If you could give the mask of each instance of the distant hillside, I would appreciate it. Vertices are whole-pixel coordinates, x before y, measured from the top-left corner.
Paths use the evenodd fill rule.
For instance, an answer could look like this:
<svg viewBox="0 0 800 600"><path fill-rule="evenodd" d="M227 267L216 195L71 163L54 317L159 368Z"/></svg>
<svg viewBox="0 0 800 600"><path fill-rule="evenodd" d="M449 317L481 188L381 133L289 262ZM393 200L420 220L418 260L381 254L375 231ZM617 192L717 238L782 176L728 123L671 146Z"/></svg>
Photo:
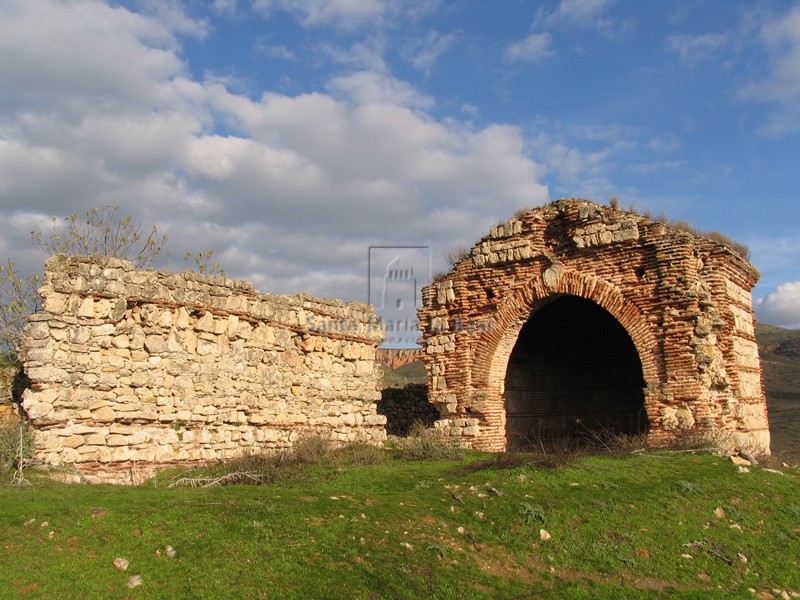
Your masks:
<svg viewBox="0 0 800 600"><path fill-rule="evenodd" d="M391 349L379 348L376 352L376 361L380 364L392 369L396 369L419 360L419 354L422 348L397 349Z"/></svg>
<svg viewBox="0 0 800 600"><path fill-rule="evenodd" d="M764 324L758 324L757 337L762 363L772 437L772 449L779 456L784 455L796 461L800 458L800 331L786 329Z"/></svg>
<svg viewBox="0 0 800 600"><path fill-rule="evenodd" d="M384 388L393 387L403 387L409 384L426 384L427 378L423 364L419 361L415 361L399 367L395 369L382 365L384 372Z"/></svg>

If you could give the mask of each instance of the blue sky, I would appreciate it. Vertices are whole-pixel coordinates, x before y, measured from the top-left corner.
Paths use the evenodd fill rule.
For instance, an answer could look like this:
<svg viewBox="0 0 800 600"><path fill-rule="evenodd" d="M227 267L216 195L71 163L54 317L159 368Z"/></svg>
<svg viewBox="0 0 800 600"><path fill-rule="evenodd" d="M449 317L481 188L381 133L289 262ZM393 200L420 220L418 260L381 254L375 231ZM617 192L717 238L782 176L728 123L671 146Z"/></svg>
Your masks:
<svg viewBox="0 0 800 600"><path fill-rule="evenodd" d="M167 233L175 270L183 269L183 254L213 249L229 276L251 280L261 292L306 293L366 301L368 248L372 245L430 245L434 271L445 268L444 255L450 248L469 246L521 207L533 207L561 197L583 197L603 203L616 194L623 204L723 232L751 247L753 262L763 275L753 294L760 321L800 327L800 2L719 0L554 0L550 1L250 0L183 1L4 0L0 5L0 253L30 271L40 270L44 256L29 243L30 230L48 226L50 219L110 203Z"/></svg>

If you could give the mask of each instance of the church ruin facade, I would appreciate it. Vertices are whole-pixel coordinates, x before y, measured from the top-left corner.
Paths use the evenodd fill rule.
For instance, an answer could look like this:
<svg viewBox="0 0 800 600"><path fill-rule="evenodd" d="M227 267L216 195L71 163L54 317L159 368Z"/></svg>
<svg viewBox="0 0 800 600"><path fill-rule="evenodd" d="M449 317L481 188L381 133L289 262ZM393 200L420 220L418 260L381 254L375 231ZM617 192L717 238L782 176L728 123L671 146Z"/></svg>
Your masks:
<svg viewBox="0 0 800 600"><path fill-rule="evenodd" d="M766 405L750 293L760 274L728 245L677 229L636 214L578 199L563 199L522 214L496 226L450 272L423 289L423 305L419 314L429 399L440 411L437 427L469 447L494 451L518 448L546 436L577 435L600 428L622 433L645 433L655 445L687 431L721 433L734 445L769 450L769 434Z"/></svg>

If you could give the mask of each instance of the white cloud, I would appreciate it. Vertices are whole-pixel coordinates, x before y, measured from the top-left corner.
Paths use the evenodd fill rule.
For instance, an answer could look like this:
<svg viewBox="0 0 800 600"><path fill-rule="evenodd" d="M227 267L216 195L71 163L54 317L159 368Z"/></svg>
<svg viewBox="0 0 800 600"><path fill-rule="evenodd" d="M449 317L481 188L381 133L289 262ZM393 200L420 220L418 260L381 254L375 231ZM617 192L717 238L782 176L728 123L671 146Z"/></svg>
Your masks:
<svg viewBox="0 0 800 600"><path fill-rule="evenodd" d="M642 163L637 163L630 165L629 170L633 172L645 175L650 175L666 171L675 171L680 169L687 163L684 161L654 161L656 162Z"/></svg>
<svg viewBox="0 0 800 600"><path fill-rule="evenodd" d="M256 51L260 54L266 56L267 58L286 59L288 60L296 58L294 53L290 49L283 45L270 45L259 41L256 45Z"/></svg>
<svg viewBox="0 0 800 600"><path fill-rule="evenodd" d="M335 94L342 95L350 99L356 104L384 103L405 106L424 108L433 106L434 102L433 98L420 94L411 84L381 73L362 71L350 75L333 78L327 85L328 90Z"/></svg>
<svg viewBox="0 0 800 600"><path fill-rule="evenodd" d="M654 136L647 141L646 146L649 150L659 153L670 153L675 151L681 147L681 144L679 140L674 134L668 132L663 134Z"/></svg>
<svg viewBox="0 0 800 600"><path fill-rule="evenodd" d="M556 10L548 14L542 13L541 17L546 25L551 25L559 23L564 23L582 27L588 26L600 16L606 9L612 5L615 0L562 0L559 4Z"/></svg>
<svg viewBox="0 0 800 600"><path fill-rule="evenodd" d="M252 7L263 14L269 14L275 10L284 10L292 13L306 26L332 25L346 29L350 29L381 18L387 10L391 9L391 4L381 0L255 0Z"/></svg>
<svg viewBox="0 0 800 600"><path fill-rule="evenodd" d="M758 31L759 40L769 52L769 71L766 76L743 87L739 96L744 99L777 103L780 107L759 131L765 135L778 137L800 129L800 6L796 5L785 14L771 16L763 22Z"/></svg>
<svg viewBox="0 0 800 600"><path fill-rule="evenodd" d="M362 42L355 43L349 49L327 44L322 45L321 50L331 59L335 62L355 69L373 71L387 72L388 68L384 60L383 55L385 48L385 39L380 35L374 35Z"/></svg>
<svg viewBox="0 0 800 600"><path fill-rule="evenodd" d="M220 14L235 15L237 11L237 0L213 0L212 5L212 10L215 12Z"/></svg>
<svg viewBox="0 0 800 600"><path fill-rule="evenodd" d="M527 62L538 63L554 54L552 47L552 36L548 33L532 33L522 40L509 44L506 49L505 54L506 59L512 62Z"/></svg>
<svg viewBox="0 0 800 600"><path fill-rule="evenodd" d="M759 321L775 325L792 328L800 328L800 281L781 284L773 291L754 302Z"/></svg>
<svg viewBox="0 0 800 600"><path fill-rule="evenodd" d="M465 103L461 106L460 110L462 113L470 117L477 117L480 113L480 109L476 105L469 103Z"/></svg>
<svg viewBox="0 0 800 600"><path fill-rule="evenodd" d="M115 103L149 101L158 96L159 89L182 72L183 64L172 50L177 43L173 32L158 20L95 2L74 2L69 4L42 1L32 2L12 0L5 5L6 18L0 19L0 53L7 59L0 61L0 81L5 89L24 89L28 94L3 94L0 107L17 109L24 108L35 110L45 105L58 105L61 112L82 112L86 101L111 100Z"/></svg>
<svg viewBox="0 0 800 600"><path fill-rule="evenodd" d="M427 35L422 38L409 42L403 53L406 59L417 69L427 73L431 71L439 58L456 44L461 34L458 32L450 32L446 34L441 34L435 31L430 31Z"/></svg>
<svg viewBox="0 0 800 600"><path fill-rule="evenodd" d="M140 222L156 224L169 235L173 258L212 248L230 276L251 278L262 291L315 293L362 300L365 293L366 250L370 244L432 243L435 258L452 246L474 243L501 216L548 199L547 187L540 182L541 167L526 154L522 133L517 127L496 124L478 129L457 120L440 120L428 112L434 101L408 83L389 75L382 65L329 80L328 91L291 96L268 91L257 98L235 92L224 79L194 80L181 57L180 36L200 32L174 16L167 22L90 0L75 0L67 6L58 1L5 3L0 10L0 54L14 58L0 62L0 217L4 250L10 241L24 249L30 224L112 202ZM23 252L29 270L41 269L41 256Z"/></svg>
<svg viewBox="0 0 800 600"><path fill-rule="evenodd" d="M679 34L671 35L667 40L667 46L669 50L677 55L681 63L688 67L693 68L703 63L715 59L725 48L728 44L728 33L721 34L709 34L697 35Z"/></svg>

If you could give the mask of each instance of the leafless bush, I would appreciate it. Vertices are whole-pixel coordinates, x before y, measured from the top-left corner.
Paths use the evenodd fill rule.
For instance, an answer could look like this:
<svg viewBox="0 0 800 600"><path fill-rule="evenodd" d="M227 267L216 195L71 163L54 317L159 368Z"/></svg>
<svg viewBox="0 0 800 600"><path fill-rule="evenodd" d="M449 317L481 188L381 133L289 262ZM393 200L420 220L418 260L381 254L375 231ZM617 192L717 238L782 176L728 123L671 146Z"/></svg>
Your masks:
<svg viewBox="0 0 800 600"><path fill-rule="evenodd" d="M445 438L441 431L426 427L422 422L415 422L411 427L407 436L399 439L399 454L402 459L413 461L438 460L452 460L462 458L463 450L456 440Z"/></svg>
<svg viewBox="0 0 800 600"><path fill-rule="evenodd" d="M453 267L457 266L462 261L469 257L470 253L470 249L463 247L451 249L445 253L445 260Z"/></svg>

